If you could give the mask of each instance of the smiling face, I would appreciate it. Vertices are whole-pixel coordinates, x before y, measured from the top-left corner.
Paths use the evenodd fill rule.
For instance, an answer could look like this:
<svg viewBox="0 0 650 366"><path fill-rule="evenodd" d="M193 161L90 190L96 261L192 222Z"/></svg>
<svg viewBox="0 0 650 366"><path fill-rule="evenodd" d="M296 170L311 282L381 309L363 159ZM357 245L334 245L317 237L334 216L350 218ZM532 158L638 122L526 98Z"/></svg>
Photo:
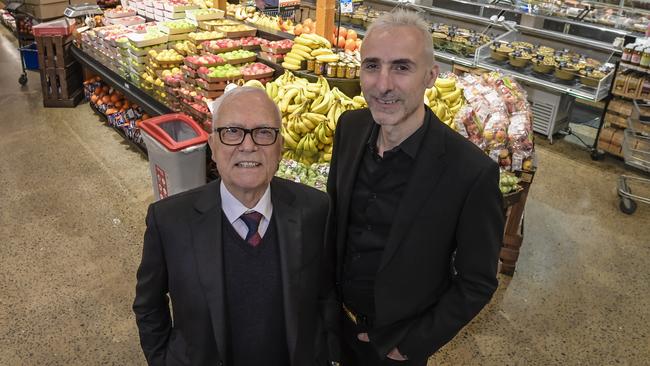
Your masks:
<svg viewBox="0 0 650 366"><path fill-rule="evenodd" d="M362 64L360 78L361 88L374 120L383 127L421 124L424 117L424 107L423 100L425 89L432 86L438 73L438 69L432 59L433 55L427 55L422 42L432 42L428 38L424 40L422 34L415 26L388 26L375 29L364 39L361 54Z"/></svg>
<svg viewBox="0 0 650 366"><path fill-rule="evenodd" d="M264 193L276 171L281 158L282 138L279 132L277 139L274 144L267 146L259 146L254 143L250 134L246 134L244 140L240 145L230 146L223 144L220 139L219 135L216 131L211 134L209 141L212 152L212 158L216 164L221 178L229 192L244 204L248 202L254 205ZM238 94L224 101L218 109L214 127L240 127L248 129L260 127L275 127L279 128L281 123L273 103L260 88L257 93L253 91Z"/></svg>

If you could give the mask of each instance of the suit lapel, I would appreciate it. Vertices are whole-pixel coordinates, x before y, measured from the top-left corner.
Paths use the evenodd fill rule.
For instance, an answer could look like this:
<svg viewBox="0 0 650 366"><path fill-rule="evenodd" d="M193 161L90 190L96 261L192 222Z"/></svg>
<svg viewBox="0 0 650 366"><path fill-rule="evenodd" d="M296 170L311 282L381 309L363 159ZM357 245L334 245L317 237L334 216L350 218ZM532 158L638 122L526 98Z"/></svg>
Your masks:
<svg viewBox="0 0 650 366"><path fill-rule="evenodd" d="M222 222L221 199L219 191L220 179L207 185L204 193L196 203L195 207L199 213L198 217L192 224L192 243L200 282L204 292L211 316L213 330L219 353L224 363L228 364L226 349L226 314L222 238Z"/></svg>
<svg viewBox="0 0 650 366"><path fill-rule="evenodd" d="M430 194L436 189L436 185L445 170L446 164L444 157L444 147L446 128L433 114L427 107L426 110L425 123L429 123L426 134L421 144L405 191L397 210L380 264L379 271L388 263L401 243L404 236L410 229L414 218L422 209Z"/></svg>
<svg viewBox="0 0 650 366"><path fill-rule="evenodd" d="M359 129L349 131L351 135L346 139L344 147L347 151L340 152L342 157L349 157L349 160L340 161L338 169L338 175L337 190L339 193L339 198L337 204L338 208L337 233L337 243L343 243L346 235L351 197L361 161L366 147L366 143L371 133L374 122L368 109L368 120ZM337 245L337 258L342 259L344 253L345 245Z"/></svg>
<svg viewBox="0 0 650 366"><path fill-rule="evenodd" d="M273 205L273 214L277 230L281 264L282 281L285 322L289 354L293 364L296 347L300 308L300 271L302 260L302 238L301 211L293 206L295 196L279 180L275 179L271 183L271 197Z"/></svg>

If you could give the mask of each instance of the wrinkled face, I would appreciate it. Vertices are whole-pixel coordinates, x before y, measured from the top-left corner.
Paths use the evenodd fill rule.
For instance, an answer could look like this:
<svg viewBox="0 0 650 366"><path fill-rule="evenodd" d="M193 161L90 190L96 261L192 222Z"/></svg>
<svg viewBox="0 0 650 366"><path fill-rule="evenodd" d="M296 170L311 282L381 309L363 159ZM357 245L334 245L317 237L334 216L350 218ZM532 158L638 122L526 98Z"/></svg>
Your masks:
<svg viewBox="0 0 650 366"><path fill-rule="evenodd" d="M263 194L275 173L281 158L282 138L279 132L277 139L274 144L267 146L259 146L254 143L250 134L246 134L243 142L235 146L228 146L221 142L219 135L216 131L211 134L209 141L212 152L212 158L215 162L222 180L230 192L237 197L243 194ZM240 127L250 129L261 127L280 127L281 123L274 111L272 102L265 94L251 93L246 93L232 98L219 108L214 128L223 127Z"/></svg>
<svg viewBox="0 0 650 366"><path fill-rule="evenodd" d="M370 36L364 39L361 54L362 61L360 78L361 88L374 120L382 126L395 126L405 121L420 109L424 109L423 100L425 89L432 86L438 73L437 65L433 65L431 61L432 55L426 55L421 42L431 42L430 38L424 40L422 35L416 28L408 26L394 26L375 29Z"/></svg>

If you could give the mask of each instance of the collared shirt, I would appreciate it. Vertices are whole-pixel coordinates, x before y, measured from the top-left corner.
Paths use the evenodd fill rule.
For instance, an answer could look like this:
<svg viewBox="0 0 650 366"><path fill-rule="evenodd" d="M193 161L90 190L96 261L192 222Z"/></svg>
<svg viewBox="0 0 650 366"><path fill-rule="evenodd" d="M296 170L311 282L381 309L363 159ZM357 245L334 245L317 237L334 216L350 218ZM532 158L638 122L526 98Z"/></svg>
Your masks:
<svg viewBox="0 0 650 366"><path fill-rule="evenodd" d="M401 199L411 176L416 157L428 126L428 120L426 116L423 125L399 145L392 149L384 152L383 157L379 156L377 147L380 125L374 125L367 143L367 147L363 156L352 193L349 218L342 288L343 302L356 313L374 317L374 283L384 249Z"/></svg>
<svg viewBox="0 0 650 366"><path fill-rule="evenodd" d="M270 184L256 205L256 206L250 209L245 206L229 192L222 180L220 184L220 189L222 204L222 209L228 220L241 238L245 239L248 232L248 228L245 223L240 217L241 215L250 211L256 211L262 214L262 218L259 225L258 230L260 237L263 237L269 225L273 209L271 199Z"/></svg>

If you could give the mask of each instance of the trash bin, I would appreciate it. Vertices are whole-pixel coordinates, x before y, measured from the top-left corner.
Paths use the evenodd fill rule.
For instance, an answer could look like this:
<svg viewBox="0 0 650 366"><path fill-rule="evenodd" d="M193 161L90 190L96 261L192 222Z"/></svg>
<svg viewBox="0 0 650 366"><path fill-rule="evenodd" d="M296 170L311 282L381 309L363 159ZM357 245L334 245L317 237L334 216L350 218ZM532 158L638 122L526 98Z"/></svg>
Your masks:
<svg viewBox="0 0 650 366"><path fill-rule="evenodd" d="M165 115L148 119L142 122L140 126L142 130L145 144L147 148L155 198L157 200L206 184L206 146L208 135L201 127L189 117L183 114L178 113Z"/></svg>

